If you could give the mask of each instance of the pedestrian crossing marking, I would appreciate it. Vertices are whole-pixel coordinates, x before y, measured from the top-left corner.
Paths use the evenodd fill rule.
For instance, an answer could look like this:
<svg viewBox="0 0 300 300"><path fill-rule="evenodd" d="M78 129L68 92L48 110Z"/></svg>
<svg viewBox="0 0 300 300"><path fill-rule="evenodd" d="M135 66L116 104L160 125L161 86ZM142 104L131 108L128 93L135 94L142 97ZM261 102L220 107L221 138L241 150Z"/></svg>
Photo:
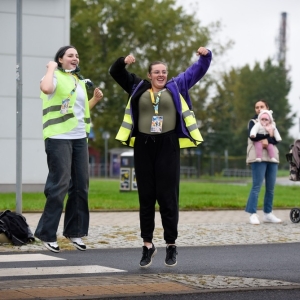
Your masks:
<svg viewBox="0 0 300 300"><path fill-rule="evenodd" d="M126 272L128 271L117 269L96 265L87 265L83 266L73 266L51 267L40 267L18 268L0 268L0 277L21 276L30 276L53 275L61 275L84 274L103 273Z"/></svg>
<svg viewBox="0 0 300 300"><path fill-rule="evenodd" d="M67 260L65 259L56 257L42 254L17 254L13 255L0 255L0 262L14 262L37 261L56 260Z"/></svg>

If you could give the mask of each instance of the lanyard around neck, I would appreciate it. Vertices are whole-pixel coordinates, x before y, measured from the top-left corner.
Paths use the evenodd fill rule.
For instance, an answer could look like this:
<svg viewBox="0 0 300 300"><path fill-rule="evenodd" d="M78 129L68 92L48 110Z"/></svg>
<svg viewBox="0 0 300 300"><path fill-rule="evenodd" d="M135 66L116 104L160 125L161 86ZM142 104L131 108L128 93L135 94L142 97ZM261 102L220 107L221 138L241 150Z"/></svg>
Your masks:
<svg viewBox="0 0 300 300"><path fill-rule="evenodd" d="M153 88L149 89L151 100L151 101L153 105L154 110L156 115L158 115L158 109L160 98L162 93L165 89L162 90L158 92L156 99L154 99L154 93L152 89Z"/></svg>
<svg viewBox="0 0 300 300"><path fill-rule="evenodd" d="M75 86L69 94L67 98L70 99L76 90L78 84L78 80L79 81L77 76L74 74L69 73L70 75L70 76L74 77L75 82Z"/></svg>

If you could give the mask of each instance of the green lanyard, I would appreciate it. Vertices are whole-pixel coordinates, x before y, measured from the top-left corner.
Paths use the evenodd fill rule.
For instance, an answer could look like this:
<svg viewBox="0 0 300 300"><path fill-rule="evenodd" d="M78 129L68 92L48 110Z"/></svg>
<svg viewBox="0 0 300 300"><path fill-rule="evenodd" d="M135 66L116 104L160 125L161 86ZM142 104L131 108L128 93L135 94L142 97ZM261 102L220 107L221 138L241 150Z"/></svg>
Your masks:
<svg viewBox="0 0 300 300"><path fill-rule="evenodd" d="M164 89L158 92L156 99L154 99L154 94L152 89L153 88L149 89L151 99L155 113L155 115L158 115L158 107L161 95L162 92L166 90Z"/></svg>

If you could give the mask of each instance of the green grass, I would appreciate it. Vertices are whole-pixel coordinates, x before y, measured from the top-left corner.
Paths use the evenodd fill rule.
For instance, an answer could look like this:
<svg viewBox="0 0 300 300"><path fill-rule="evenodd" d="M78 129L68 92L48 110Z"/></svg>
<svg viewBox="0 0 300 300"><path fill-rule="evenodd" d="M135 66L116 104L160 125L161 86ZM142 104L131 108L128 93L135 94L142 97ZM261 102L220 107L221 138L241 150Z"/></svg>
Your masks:
<svg viewBox="0 0 300 300"><path fill-rule="evenodd" d="M251 188L250 179L237 179L229 178L219 177L219 179L213 178L197 180L190 181L182 180L180 186L180 210L187 210L229 209L244 209ZM138 196L136 191L126 192L119 192L119 180L90 179L89 204L90 210L138 210ZM290 208L300 206L299 200L300 186L284 186L276 185L275 189L274 208ZM43 193L23 193L22 200L22 212L35 211L42 211L45 203L45 198ZM1 193L0 212L6 209L15 210L16 202L16 198L15 193ZM264 188L262 188L259 199L259 208L262 207Z"/></svg>

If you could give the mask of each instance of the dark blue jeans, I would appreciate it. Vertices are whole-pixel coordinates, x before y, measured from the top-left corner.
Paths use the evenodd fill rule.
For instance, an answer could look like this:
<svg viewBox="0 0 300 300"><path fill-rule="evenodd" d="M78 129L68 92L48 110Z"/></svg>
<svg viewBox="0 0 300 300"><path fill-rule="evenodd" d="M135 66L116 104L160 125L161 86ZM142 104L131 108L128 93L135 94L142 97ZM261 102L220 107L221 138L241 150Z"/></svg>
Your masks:
<svg viewBox="0 0 300 300"><path fill-rule="evenodd" d="M245 211L249 213L256 213L259 193L263 182L265 179L265 189L264 202L263 209L264 213L268 213L272 212L274 193L274 188L275 186L278 167L278 163L264 162L255 162L251 163L252 173L252 186L246 207Z"/></svg>
<svg viewBox="0 0 300 300"><path fill-rule="evenodd" d="M44 191L46 198L46 202L43 213L40 219L34 235L41 240L47 242L53 242L57 240L57 231L63 208L65 196L68 194L65 210L64 226L63 235L67 237L82 237L88 234L89 219L88 198L89 179L88 164L88 148L86 138L73 140L53 139L45 139L45 149L47 156L47 162L49 171Z"/></svg>

